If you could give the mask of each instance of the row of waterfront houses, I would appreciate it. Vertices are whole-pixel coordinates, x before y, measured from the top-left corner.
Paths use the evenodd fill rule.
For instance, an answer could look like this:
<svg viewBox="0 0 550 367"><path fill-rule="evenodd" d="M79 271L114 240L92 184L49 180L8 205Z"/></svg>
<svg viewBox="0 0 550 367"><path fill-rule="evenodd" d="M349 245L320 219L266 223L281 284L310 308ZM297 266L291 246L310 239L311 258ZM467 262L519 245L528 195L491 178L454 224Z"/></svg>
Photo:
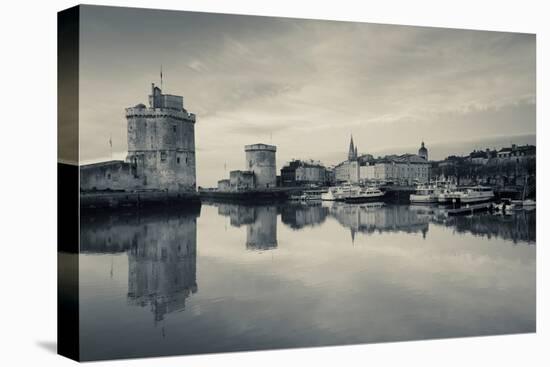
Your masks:
<svg viewBox="0 0 550 367"><path fill-rule="evenodd" d="M326 167L318 161L293 160L281 169L281 185L286 186L320 185L330 185L342 183L391 183L403 185L410 185L429 182L432 177L441 175L443 168L453 167L459 164L467 164L478 167L500 165L523 165L536 157L536 147L532 145L515 145L495 149L475 150L465 156L450 156L441 161L428 161L428 150L423 141L417 154L388 155L376 158L370 154L359 154L352 137L350 141L347 159L332 167ZM456 170L445 169L445 175L454 175Z"/></svg>
<svg viewBox="0 0 550 367"><path fill-rule="evenodd" d="M389 181L402 184L410 184L428 182L430 175L430 164L428 160L428 151L423 142L417 154L389 155L377 158L370 154L359 155L352 136L349 148L348 159L333 167L327 168L319 162L298 160L293 160L281 169L281 185L286 186L319 185L329 185L347 182L352 183L364 183L368 182L381 183Z"/></svg>

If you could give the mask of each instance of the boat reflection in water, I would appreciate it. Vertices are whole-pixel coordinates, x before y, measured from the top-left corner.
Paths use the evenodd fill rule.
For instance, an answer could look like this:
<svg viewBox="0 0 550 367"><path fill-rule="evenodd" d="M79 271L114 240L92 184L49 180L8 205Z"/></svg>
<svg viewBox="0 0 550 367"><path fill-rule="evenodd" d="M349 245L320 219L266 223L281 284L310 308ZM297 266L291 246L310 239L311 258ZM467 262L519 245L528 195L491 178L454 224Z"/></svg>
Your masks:
<svg viewBox="0 0 550 367"><path fill-rule="evenodd" d="M453 228L458 233L468 233L490 239L494 237L512 241L515 243L520 243L535 244L536 240L536 213L533 211L517 211L510 215L506 215L483 213L477 215L463 216L453 216L447 218L435 215L432 221L435 224Z"/></svg>
<svg viewBox="0 0 550 367"><path fill-rule="evenodd" d="M380 204L314 203L294 203L261 205L203 203L200 212L184 212L176 210L103 213L81 216L81 254L78 259L80 342L83 360L254 350L470 336L534 332L536 323L535 250L535 212L517 212L510 216L483 213L459 217L447 217L435 207Z"/></svg>

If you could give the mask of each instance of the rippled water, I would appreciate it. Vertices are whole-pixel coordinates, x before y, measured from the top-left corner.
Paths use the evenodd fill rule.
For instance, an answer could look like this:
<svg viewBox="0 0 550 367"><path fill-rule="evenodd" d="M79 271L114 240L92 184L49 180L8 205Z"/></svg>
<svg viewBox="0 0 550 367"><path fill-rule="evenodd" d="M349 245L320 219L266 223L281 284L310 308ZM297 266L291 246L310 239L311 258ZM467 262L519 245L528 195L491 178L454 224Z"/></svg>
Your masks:
<svg viewBox="0 0 550 367"><path fill-rule="evenodd" d="M80 311L81 355L84 360L313 346L530 332L535 332L535 213L519 212L511 216L482 214L466 217L446 217L436 209L426 207L366 204L361 205L310 205L290 204L255 206L228 204L204 204L199 212L142 212L88 215L81 218Z"/></svg>

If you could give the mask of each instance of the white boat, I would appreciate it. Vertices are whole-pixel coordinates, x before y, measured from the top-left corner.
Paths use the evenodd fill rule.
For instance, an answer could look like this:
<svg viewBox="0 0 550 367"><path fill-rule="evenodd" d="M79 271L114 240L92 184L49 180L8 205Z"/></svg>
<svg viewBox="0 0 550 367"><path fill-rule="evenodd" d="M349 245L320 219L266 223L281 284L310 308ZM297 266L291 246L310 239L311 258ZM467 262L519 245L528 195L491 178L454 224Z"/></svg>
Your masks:
<svg viewBox="0 0 550 367"><path fill-rule="evenodd" d="M348 197L355 193L359 192L361 189L361 187L355 185L346 184L338 186L330 187L326 193L321 194L321 200L326 201L344 201L346 197Z"/></svg>
<svg viewBox="0 0 550 367"><path fill-rule="evenodd" d="M418 185L415 193L410 195L409 198L411 203L436 203L438 200L438 193L436 187L433 185Z"/></svg>
<svg viewBox="0 0 550 367"><path fill-rule="evenodd" d="M379 199L383 197L385 193L377 188L371 187L363 188L359 186L355 185L346 184L340 186L330 187L328 192L321 194L321 200L328 201L336 201L359 202L363 202L375 199Z"/></svg>
<svg viewBox="0 0 550 367"><path fill-rule="evenodd" d="M494 193L492 188L478 185L479 186L463 187L456 190L441 194L438 197L438 203L451 203L466 204L484 202L489 201L494 199Z"/></svg>
<svg viewBox="0 0 550 367"><path fill-rule="evenodd" d="M435 183L429 184L418 185L415 193L409 196L410 202L413 204L423 204L438 203L440 195L447 194L454 191L455 187L451 185L451 183L444 181L436 181Z"/></svg>
<svg viewBox="0 0 550 367"><path fill-rule="evenodd" d="M289 200L300 201L312 201L321 200L322 196L322 194L326 192L327 191L319 190L308 190L301 193L303 194L297 195L292 195Z"/></svg>
<svg viewBox="0 0 550 367"><path fill-rule="evenodd" d="M379 189L374 187L365 187L367 188L362 188L358 191L352 192L349 196L344 199L344 201L349 202L365 202L380 199L386 194Z"/></svg>

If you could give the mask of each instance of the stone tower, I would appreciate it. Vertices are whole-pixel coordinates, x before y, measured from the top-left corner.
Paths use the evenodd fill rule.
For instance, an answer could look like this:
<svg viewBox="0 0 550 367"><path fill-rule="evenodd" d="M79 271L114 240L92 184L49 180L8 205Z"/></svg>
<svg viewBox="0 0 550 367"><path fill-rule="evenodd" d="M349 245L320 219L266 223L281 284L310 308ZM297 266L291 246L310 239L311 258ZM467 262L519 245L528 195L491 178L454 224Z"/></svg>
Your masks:
<svg viewBox="0 0 550 367"><path fill-rule="evenodd" d="M188 113L184 106L182 96L163 94L160 88L152 84L149 99L149 107L141 104L126 109L128 141L128 153L126 161L132 165L132 172L140 187L154 189L163 189L173 191L196 191L195 144L195 134L194 130L196 118L194 114Z"/></svg>
<svg viewBox="0 0 550 367"><path fill-rule="evenodd" d="M424 141L422 141L421 146L418 152L418 155L423 158L427 161L428 161L428 151L426 147L425 146Z"/></svg>
<svg viewBox="0 0 550 367"><path fill-rule="evenodd" d="M255 177L255 187L260 189L276 187L276 147L272 145L262 144L245 145L246 164L247 170L252 171Z"/></svg>

